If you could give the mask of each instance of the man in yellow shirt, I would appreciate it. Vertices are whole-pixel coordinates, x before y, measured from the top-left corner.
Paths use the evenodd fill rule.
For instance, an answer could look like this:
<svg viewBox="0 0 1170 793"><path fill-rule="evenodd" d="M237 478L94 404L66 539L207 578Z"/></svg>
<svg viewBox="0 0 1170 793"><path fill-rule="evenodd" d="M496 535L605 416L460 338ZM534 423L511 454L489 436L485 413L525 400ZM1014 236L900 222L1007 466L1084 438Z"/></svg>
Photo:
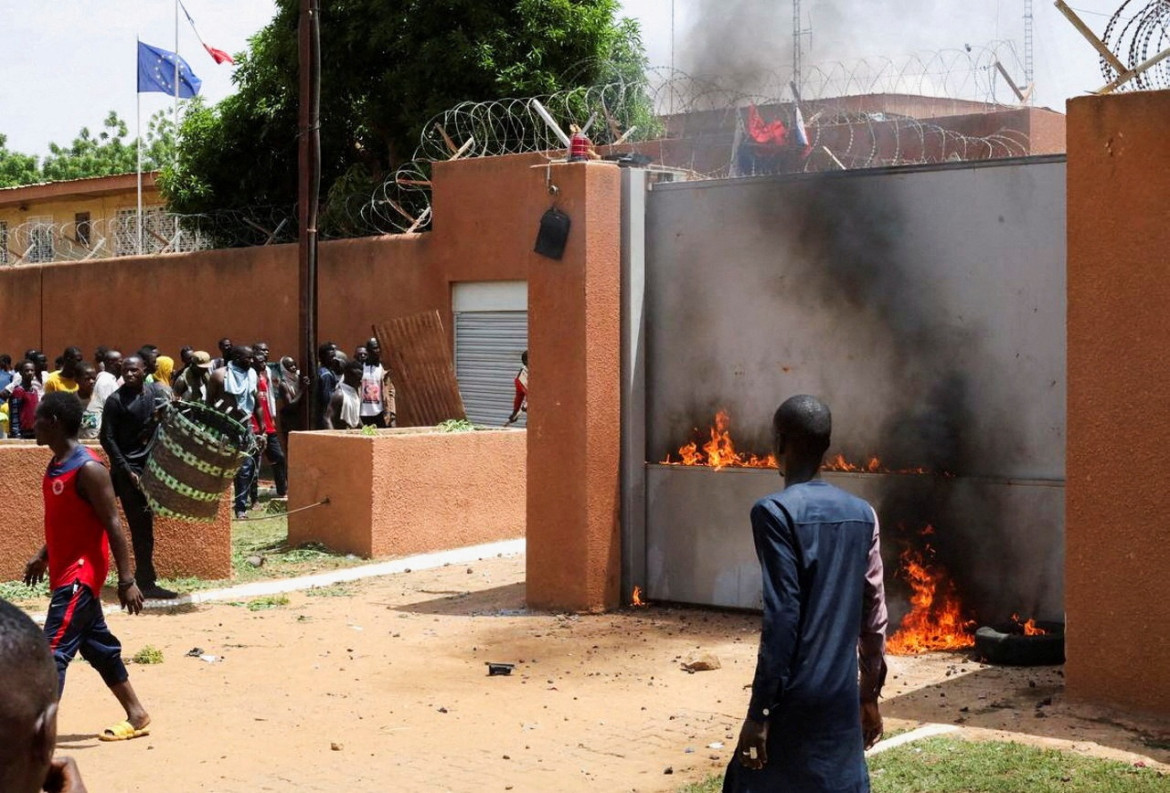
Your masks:
<svg viewBox="0 0 1170 793"><path fill-rule="evenodd" d="M50 373L45 380L44 389L45 394L57 391L77 392L78 386L79 365L83 360L83 354L78 346L70 346L63 352L61 369Z"/></svg>

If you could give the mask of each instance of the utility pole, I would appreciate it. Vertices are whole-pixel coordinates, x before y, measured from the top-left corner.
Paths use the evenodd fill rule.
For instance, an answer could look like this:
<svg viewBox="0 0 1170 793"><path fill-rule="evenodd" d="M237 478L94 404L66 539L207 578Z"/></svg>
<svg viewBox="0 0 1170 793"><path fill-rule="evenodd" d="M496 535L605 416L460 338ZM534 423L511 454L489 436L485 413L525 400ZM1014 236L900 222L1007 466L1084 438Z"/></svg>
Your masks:
<svg viewBox="0 0 1170 793"><path fill-rule="evenodd" d="M310 375L309 391L302 400L304 429L313 430L317 409L317 368L316 357L318 309L317 276L317 221L320 186L320 134L319 125L320 69L319 0L301 0L298 33L299 67L298 220L299 266L299 337L301 353L301 372Z"/></svg>

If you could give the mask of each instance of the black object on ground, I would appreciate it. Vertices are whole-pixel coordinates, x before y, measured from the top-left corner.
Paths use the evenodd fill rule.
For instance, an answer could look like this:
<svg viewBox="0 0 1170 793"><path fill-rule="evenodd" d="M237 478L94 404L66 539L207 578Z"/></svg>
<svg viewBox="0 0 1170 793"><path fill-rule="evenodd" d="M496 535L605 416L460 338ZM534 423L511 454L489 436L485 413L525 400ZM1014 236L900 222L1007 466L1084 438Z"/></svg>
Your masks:
<svg viewBox="0 0 1170 793"><path fill-rule="evenodd" d="M1047 632L1043 634L1028 636L1023 633L1022 626L1012 623L980 627L975 634L975 653L988 663L1000 665L1019 666L1057 665L1064 663L1064 624L1059 622L1045 622L1037 621L1035 626Z"/></svg>
<svg viewBox="0 0 1170 793"><path fill-rule="evenodd" d="M486 662L489 676L504 675L506 676L511 674L516 664L497 662Z"/></svg>

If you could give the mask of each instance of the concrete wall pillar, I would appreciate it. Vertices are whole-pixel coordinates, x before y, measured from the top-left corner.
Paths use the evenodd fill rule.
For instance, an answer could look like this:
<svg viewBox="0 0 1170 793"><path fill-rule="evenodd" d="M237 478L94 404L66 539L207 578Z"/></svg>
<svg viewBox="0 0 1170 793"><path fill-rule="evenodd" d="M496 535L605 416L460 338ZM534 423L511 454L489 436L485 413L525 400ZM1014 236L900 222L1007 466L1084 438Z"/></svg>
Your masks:
<svg viewBox="0 0 1170 793"><path fill-rule="evenodd" d="M1166 265L1170 242L1170 148L1166 142L1166 119L1170 117L1170 90L1078 98L1068 102L1068 393L1066 519L1067 692L1073 698L1170 715L1170 575L1170 549L1164 524L1170 511L1170 491L1162 474L1170 441L1170 368L1166 363L1170 332L1170 279Z"/></svg>
<svg viewBox="0 0 1170 793"><path fill-rule="evenodd" d="M620 310L620 172L612 163L576 163L551 166L551 180L559 189L557 206L571 217L572 224L564 259L556 261L532 253L529 269L529 386L527 522L527 601L533 608L596 612L620 605ZM545 170L535 169L532 189L544 191ZM532 213L530 238L535 239L540 213Z"/></svg>

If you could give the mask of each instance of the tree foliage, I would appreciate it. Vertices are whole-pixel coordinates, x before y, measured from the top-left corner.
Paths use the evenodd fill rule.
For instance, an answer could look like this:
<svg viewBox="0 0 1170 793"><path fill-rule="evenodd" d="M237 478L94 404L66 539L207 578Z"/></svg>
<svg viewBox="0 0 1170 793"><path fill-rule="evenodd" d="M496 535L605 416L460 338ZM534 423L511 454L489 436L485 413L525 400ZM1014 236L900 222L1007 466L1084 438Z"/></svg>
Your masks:
<svg viewBox="0 0 1170 793"><path fill-rule="evenodd" d="M323 0L320 18L322 193L334 201L365 196L398 165L411 158L427 120L460 102L546 94L623 77L639 79L645 64L636 22L616 19L618 0ZM250 41L250 51L241 56L234 78L239 91L213 107L201 107L185 116L177 162L164 170L160 183L172 209L184 213L292 205L296 199L298 87L298 0L278 0L277 16Z"/></svg>
<svg viewBox="0 0 1170 793"><path fill-rule="evenodd" d="M128 126L114 111L110 111L96 136L87 127L82 128L69 146L49 143L50 154L41 162L36 156L10 152L6 147L6 137L0 134L0 187L6 187L135 172L137 167L137 139L129 138ZM150 120L144 141L142 171L156 170L174 158L174 124L166 111L158 111Z"/></svg>
<svg viewBox="0 0 1170 793"><path fill-rule="evenodd" d="M0 133L0 187L9 187L40 182L37 157L10 151L7 147L7 137Z"/></svg>

